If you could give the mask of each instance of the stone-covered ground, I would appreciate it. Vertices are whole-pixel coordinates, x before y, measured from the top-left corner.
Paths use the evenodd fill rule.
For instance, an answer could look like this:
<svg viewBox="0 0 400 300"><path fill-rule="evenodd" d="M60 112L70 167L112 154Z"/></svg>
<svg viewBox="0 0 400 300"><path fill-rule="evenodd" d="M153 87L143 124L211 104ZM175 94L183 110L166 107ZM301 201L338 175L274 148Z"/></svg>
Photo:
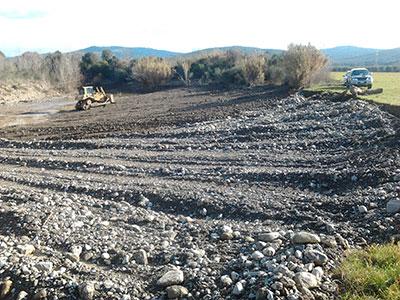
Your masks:
<svg viewBox="0 0 400 300"><path fill-rule="evenodd" d="M116 105L93 109L87 113L70 111L66 108L39 123L0 129L0 282L0 299L269 299L338 299L338 280L332 274L346 249L398 238L400 202L399 120L364 101L320 95L306 98L299 95L287 96L283 90L261 89L221 92L173 90L142 95L120 96Z"/></svg>

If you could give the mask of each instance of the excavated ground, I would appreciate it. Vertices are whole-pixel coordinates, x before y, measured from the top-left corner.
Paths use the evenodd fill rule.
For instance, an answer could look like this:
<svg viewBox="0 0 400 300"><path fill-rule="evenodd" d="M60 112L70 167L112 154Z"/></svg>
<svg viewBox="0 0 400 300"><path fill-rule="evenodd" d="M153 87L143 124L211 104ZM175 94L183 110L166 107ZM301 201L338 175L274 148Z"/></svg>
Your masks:
<svg viewBox="0 0 400 300"><path fill-rule="evenodd" d="M328 95L316 95L307 99L299 95L287 96L285 90L272 88L220 92L177 89L141 95L119 95L117 104L84 112L73 112L69 101L59 100L59 113L46 113L46 117L29 125L9 126L0 129L0 277L4 287L11 282L12 288L6 293L11 300L22 294L39 299L157 299L161 297L199 299L333 299L338 297L337 282L330 275L345 249L397 238L400 217L395 213L400 189L400 169L399 120L372 104L357 100L338 99ZM173 273L168 283L156 282L171 269ZM301 242L295 234L312 234ZM5 107L3 113L10 114L18 108Z"/></svg>

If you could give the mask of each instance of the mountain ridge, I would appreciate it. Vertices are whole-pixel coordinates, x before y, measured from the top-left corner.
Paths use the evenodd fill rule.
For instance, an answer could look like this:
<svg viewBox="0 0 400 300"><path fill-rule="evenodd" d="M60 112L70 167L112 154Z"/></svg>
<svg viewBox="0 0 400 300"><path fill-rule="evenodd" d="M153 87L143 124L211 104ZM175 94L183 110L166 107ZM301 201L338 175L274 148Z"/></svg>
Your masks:
<svg viewBox="0 0 400 300"><path fill-rule="evenodd" d="M145 47L102 46L91 46L86 48L68 52L74 54L96 53L100 55L103 50L109 49L116 56L121 59L137 59L148 56L153 56L175 60L189 58L193 58L219 51L225 51L230 50L239 51L248 54L279 54L285 51L281 49L251 47L236 45L234 46L216 47L197 50L186 53ZM363 66L367 67L378 66L400 66L400 47L391 49L366 48L354 46L339 46L335 47L322 49L321 50L329 59L332 67L337 67L344 66L348 67Z"/></svg>
<svg viewBox="0 0 400 300"><path fill-rule="evenodd" d="M320 49L330 60L332 66L377 66L400 65L400 47L391 49L366 48L354 46L336 46L338 47ZM116 46L102 47L94 46L75 51L84 53L91 52L99 54L106 49L110 49L118 58L132 58L137 59L146 56L154 56L164 58L183 58L194 57L218 51L236 50L248 54L254 53L259 54L267 53L271 55L281 53L285 50L280 49L239 46L231 46L207 48L186 53L142 47L124 47Z"/></svg>

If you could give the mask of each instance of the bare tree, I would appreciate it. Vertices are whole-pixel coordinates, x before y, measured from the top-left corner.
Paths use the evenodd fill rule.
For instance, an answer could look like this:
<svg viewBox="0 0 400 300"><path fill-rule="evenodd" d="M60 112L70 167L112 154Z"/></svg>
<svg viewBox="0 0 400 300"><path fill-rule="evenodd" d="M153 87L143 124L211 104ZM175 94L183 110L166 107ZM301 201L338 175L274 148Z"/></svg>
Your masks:
<svg viewBox="0 0 400 300"><path fill-rule="evenodd" d="M40 55L34 52L27 52L19 56L0 60L0 80L17 82L20 81L33 81L45 83L53 88L69 90L76 87L79 83L80 75L79 65L80 55L76 54L63 54L60 52L51 53L46 55Z"/></svg>
<svg viewBox="0 0 400 300"><path fill-rule="evenodd" d="M177 62L177 67L175 70L175 72L180 80L187 86L189 86L191 82L190 81L190 72L191 64L192 64L190 60L181 60Z"/></svg>

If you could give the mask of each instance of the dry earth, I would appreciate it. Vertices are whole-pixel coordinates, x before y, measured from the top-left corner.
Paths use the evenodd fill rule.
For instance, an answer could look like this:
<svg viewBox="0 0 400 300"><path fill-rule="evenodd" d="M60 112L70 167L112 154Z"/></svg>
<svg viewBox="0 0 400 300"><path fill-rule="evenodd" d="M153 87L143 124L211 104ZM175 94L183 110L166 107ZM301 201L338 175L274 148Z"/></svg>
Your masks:
<svg viewBox="0 0 400 300"><path fill-rule="evenodd" d="M160 299L169 298L214 299L338 299L338 280L331 274L346 249L396 238L399 226L400 199L399 120L370 103L318 95L308 98L297 95L288 96L284 90L269 88L223 92L177 89L141 95L119 95L117 104L84 112L74 112L66 99L28 108L33 113L40 113L34 124L3 127L0 132L0 278L3 282L0 299ZM3 106L3 113L18 119L27 107Z"/></svg>
<svg viewBox="0 0 400 300"><path fill-rule="evenodd" d="M32 101L56 96L61 94L60 91L56 91L52 86L45 82L39 81L23 81L17 80L15 81L0 81L0 105L5 104L16 103L22 101Z"/></svg>

